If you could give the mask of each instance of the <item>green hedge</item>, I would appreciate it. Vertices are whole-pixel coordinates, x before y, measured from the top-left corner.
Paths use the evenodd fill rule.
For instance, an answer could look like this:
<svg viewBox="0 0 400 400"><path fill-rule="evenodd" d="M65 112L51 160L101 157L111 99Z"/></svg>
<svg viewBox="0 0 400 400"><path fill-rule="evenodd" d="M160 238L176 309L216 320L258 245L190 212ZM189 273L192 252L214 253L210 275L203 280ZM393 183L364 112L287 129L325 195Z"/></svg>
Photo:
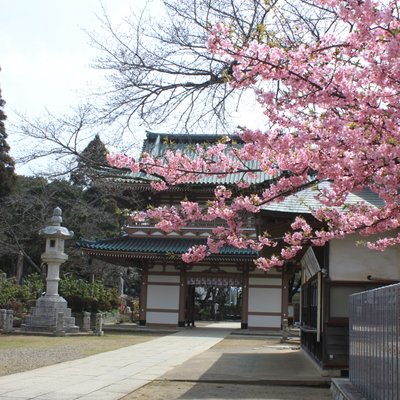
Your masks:
<svg viewBox="0 0 400 400"><path fill-rule="evenodd" d="M112 288L107 288L100 280L93 283L88 283L83 280L68 276L63 276L60 281L59 293L65 298L73 312L79 312L86 311L95 313L100 311L104 312L119 308L120 300L117 290ZM39 274L33 274L24 278L24 283L20 285L17 284L15 278L0 280L0 308L9 309L13 309L15 317L21 318L29 313L35 302L45 290L45 284Z"/></svg>
<svg viewBox="0 0 400 400"><path fill-rule="evenodd" d="M96 281L93 283L89 283L81 279L77 279L69 276L64 276L60 282L60 295L64 297L67 301L69 306L73 312L79 312L86 311L90 312L109 311L118 308L120 303L120 299L117 290L113 288L108 288L100 281Z"/></svg>
<svg viewBox="0 0 400 400"><path fill-rule="evenodd" d="M38 274L32 274L24 278L24 283L20 285L17 284L15 278L0 280L0 308L8 309L12 309L16 318L21 317L29 313L31 307L34 306L36 300L44 290L45 285L40 275Z"/></svg>

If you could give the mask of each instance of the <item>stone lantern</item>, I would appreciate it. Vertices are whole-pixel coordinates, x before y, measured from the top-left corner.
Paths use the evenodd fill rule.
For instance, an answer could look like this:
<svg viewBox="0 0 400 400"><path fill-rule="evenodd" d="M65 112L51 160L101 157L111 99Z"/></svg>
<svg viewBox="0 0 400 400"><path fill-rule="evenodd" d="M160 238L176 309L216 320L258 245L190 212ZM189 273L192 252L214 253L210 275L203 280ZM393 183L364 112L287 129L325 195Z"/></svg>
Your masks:
<svg viewBox="0 0 400 400"><path fill-rule="evenodd" d="M62 218L62 210L58 207L54 209L50 224L39 231L39 234L46 239L46 244L45 251L41 256L42 260L47 266L46 291L36 302L36 306L32 308L31 313L26 319L23 329L37 331L52 331L61 330L67 332L75 332L79 330L75 323L75 318L71 317L71 309L67 308L67 303L65 299L59 295L58 291L59 281L60 265L66 261L68 257L64 252L64 241L73 237L73 232L61 226ZM64 321L61 323L60 318Z"/></svg>

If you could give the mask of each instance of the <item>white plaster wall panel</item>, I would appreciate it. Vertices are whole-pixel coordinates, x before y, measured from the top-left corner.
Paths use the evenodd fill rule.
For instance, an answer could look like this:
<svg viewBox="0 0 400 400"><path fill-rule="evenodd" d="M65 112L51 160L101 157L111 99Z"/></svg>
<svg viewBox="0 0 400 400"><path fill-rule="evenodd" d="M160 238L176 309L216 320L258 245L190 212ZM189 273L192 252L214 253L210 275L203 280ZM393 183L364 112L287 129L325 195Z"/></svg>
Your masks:
<svg viewBox="0 0 400 400"><path fill-rule="evenodd" d="M149 284L147 290L147 308L154 309L173 309L175 310L179 308L179 286L173 286L153 285Z"/></svg>
<svg viewBox="0 0 400 400"><path fill-rule="evenodd" d="M151 282L170 283L179 283L180 281L180 276L178 275L174 276L168 275L148 275L148 280L149 284Z"/></svg>
<svg viewBox="0 0 400 400"><path fill-rule="evenodd" d="M253 315L249 315L248 318L248 327L251 328L279 328L280 330L281 324L281 317L279 316L269 316Z"/></svg>
<svg viewBox="0 0 400 400"><path fill-rule="evenodd" d="M265 275L266 275L265 271L262 270L258 268L256 268L252 271L250 271L250 274Z"/></svg>
<svg viewBox="0 0 400 400"><path fill-rule="evenodd" d="M281 269L273 268L268 272L271 274L277 275L275 274L281 275L282 273Z"/></svg>
<svg viewBox="0 0 400 400"><path fill-rule="evenodd" d="M369 274L377 278L393 280L400 280L400 246L389 247L383 252L371 250L362 245L357 246L356 242L360 240L365 240L365 237L353 235L343 240L331 240L329 243L329 275L332 280L361 281L366 281Z"/></svg>
<svg viewBox="0 0 400 400"><path fill-rule="evenodd" d="M209 268L209 265L196 265L192 266L192 267L189 272L202 272L208 268Z"/></svg>
<svg viewBox="0 0 400 400"><path fill-rule="evenodd" d="M179 276L179 271L176 269L174 265L166 265L165 270L165 272L172 273L177 273Z"/></svg>
<svg viewBox="0 0 400 400"><path fill-rule="evenodd" d="M268 274L279 275L281 275L281 270L275 269L277 268L272 268L271 270L266 273L264 270L257 268L256 268L252 271L250 271L250 274L254 274L268 276Z"/></svg>
<svg viewBox="0 0 400 400"><path fill-rule="evenodd" d="M163 266L159 265L155 265L151 270L148 271L150 272L163 272Z"/></svg>
<svg viewBox="0 0 400 400"><path fill-rule="evenodd" d="M278 286L280 287L282 282L281 278L255 277L250 277L249 280L249 285L271 285Z"/></svg>
<svg viewBox="0 0 400 400"><path fill-rule="evenodd" d="M178 323L178 314L176 311L175 313L171 312L147 312L146 319L146 323L151 324L168 324L177 325Z"/></svg>
<svg viewBox="0 0 400 400"><path fill-rule="evenodd" d="M248 308L249 312L281 312L281 288L258 288L250 287L249 290L249 306Z"/></svg>

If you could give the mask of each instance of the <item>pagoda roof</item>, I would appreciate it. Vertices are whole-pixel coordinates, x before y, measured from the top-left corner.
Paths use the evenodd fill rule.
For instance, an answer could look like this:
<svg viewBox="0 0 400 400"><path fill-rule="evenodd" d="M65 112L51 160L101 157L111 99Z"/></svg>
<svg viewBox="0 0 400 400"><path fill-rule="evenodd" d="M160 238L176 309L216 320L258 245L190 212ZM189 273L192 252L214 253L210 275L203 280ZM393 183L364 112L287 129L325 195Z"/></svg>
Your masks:
<svg viewBox="0 0 400 400"><path fill-rule="evenodd" d="M147 132L146 137L143 144L142 151L150 154L154 157L163 157L168 150L184 152L188 156L195 158L196 154L194 145L200 145L207 146L216 144L226 136L235 141L235 145L239 146L243 143L238 136L234 136L201 134L189 134L163 133ZM185 183L185 185L197 186L198 187L204 186L233 185L238 182L242 181L251 185L257 185L268 181L272 178L267 174L262 172L256 172L253 177L245 176L241 173L206 175L194 180ZM122 184L129 184L133 185L148 184L159 180L158 178L141 172L135 173L127 168L113 168L107 167L98 171L98 177L110 182ZM257 169L258 165L256 161L246 162L246 166L250 169ZM174 191L174 186L170 188Z"/></svg>
<svg viewBox="0 0 400 400"><path fill-rule="evenodd" d="M78 242L78 246L86 253L96 255L106 255L119 254L131 258L165 258L172 257L185 253L190 247L200 245L207 245L207 240L200 238L194 238L158 237L137 237L123 236L118 238L106 239L100 239L94 240L82 239ZM225 246L220 249L218 254L212 255L209 257L240 258L253 259L259 254L251 249L243 249L230 246Z"/></svg>

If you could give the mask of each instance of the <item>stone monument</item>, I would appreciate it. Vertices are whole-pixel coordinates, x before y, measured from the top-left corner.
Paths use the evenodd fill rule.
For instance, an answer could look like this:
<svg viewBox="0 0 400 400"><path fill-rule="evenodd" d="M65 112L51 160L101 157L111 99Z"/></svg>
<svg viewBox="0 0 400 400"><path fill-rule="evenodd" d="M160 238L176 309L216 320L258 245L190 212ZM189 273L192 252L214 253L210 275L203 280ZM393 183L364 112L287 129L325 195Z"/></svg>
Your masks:
<svg viewBox="0 0 400 400"><path fill-rule="evenodd" d="M60 326L61 320L57 322L62 312L63 326L63 332L78 332L79 328L75 324L75 318L71 316L71 310L67 306L67 301L62 297L58 293L60 265L66 261L68 257L64 252L64 241L73 237L73 232L61 226L62 218L62 210L58 207L54 209L50 224L39 231L39 234L46 239L46 244L45 251L41 256L43 262L47 264L46 292L36 302L36 306L32 308L30 315L26 317L25 323L22 325L22 329L28 331L47 331L56 332L60 331Z"/></svg>

